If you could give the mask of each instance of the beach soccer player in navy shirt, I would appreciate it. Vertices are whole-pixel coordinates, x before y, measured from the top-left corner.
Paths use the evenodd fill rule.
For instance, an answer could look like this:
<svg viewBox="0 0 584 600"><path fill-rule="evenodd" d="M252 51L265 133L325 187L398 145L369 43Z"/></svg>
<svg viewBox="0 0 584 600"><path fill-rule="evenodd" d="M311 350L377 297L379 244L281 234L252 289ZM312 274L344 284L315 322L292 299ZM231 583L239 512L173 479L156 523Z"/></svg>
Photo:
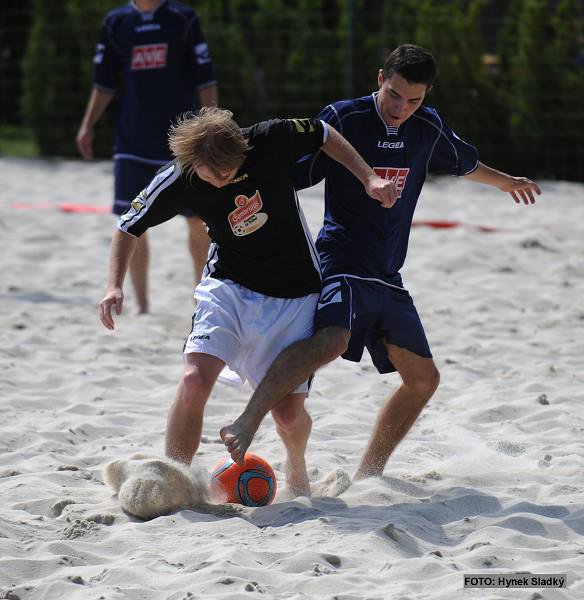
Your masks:
<svg viewBox="0 0 584 600"><path fill-rule="evenodd" d="M201 30L199 19L193 9L173 0L133 0L126 5L110 11L104 19L94 59L94 84L76 140L80 154L87 159L93 156L93 128L115 95L119 94L115 128L114 156L115 166L115 195L113 213L120 215L127 211L136 195L147 186L158 169L172 158L168 145L169 127L183 112L196 110L199 105L208 106L217 104L217 86L208 47ZM149 257L147 236L142 236L130 267L130 273L136 296L136 313L148 312L148 269ZM195 284L199 281L206 258L209 242L204 223L190 211L180 213L187 218L190 252L194 262Z"/></svg>
<svg viewBox="0 0 584 600"><path fill-rule="evenodd" d="M381 475L391 453L406 434L438 386L439 377L422 324L410 295L404 286L399 272L405 260L414 210L426 177L430 173L455 175L490 185L510 194L516 203L532 204L540 188L529 179L507 175L480 163L477 149L453 132L434 109L421 105L432 85L437 67L431 53L421 47L407 44L394 49L378 73L378 91L366 97L336 102L327 107L317 116L343 134L380 176L394 181L399 199L390 210L382 210L371 201L356 202L363 194L354 178L319 152L305 157L296 166L296 188L300 189L325 179L325 221L316 241L323 273L323 286L315 317L315 336L288 348L276 359L243 413L233 424L223 428L220 433L233 458L240 462L264 416L290 388L339 355L358 363L366 347L379 373L398 371L403 382L389 397L379 413L371 438L355 474L355 479Z"/></svg>

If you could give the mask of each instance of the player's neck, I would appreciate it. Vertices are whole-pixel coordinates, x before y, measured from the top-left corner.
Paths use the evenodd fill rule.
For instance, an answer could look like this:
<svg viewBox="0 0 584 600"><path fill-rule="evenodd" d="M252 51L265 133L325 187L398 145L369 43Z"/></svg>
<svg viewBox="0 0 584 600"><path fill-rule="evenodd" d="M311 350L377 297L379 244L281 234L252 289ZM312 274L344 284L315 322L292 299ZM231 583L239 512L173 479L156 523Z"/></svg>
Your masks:
<svg viewBox="0 0 584 600"><path fill-rule="evenodd" d="M133 0L133 5L141 12L153 12L159 7L163 0Z"/></svg>

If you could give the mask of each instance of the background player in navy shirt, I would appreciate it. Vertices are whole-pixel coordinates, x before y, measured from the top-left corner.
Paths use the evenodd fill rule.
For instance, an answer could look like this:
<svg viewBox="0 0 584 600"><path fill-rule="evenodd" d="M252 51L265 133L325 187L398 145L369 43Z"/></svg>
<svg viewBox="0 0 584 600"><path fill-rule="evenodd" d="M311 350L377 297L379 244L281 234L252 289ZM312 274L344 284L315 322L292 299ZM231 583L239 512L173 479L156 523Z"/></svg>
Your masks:
<svg viewBox="0 0 584 600"><path fill-rule="evenodd" d="M132 200L150 181L157 170L171 159L168 143L168 132L171 124L182 112L195 110L198 105L209 106L217 104L217 87L209 51L201 30L198 17L192 9L172 0L133 0L124 6L110 11L105 17L94 59L94 84L76 140L80 154L87 159L93 156L93 128L115 95L119 92L119 108L116 118L114 151L115 171L115 195L113 212L119 215L127 211ZM149 257L147 236L142 237L129 269L135 291L138 313L148 312L148 269ZM209 242L204 223L190 212L180 213L187 217L189 248L194 263L195 283L199 281L206 258Z"/></svg>
<svg viewBox="0 0 584 600"><path fill-rule="evenodd" d="M240 461L264 416L290 388L341 354L348 360L359 361L366 346L379 373L399 371L402 383L387 400L377 419L372 436L355 475L355 479L381 475L391 453L408 431L438 386L439 378L422 325L409 293L404 289L399 271L404 263L415 206L428 173L441 173L460 176L496 187L511 194L516 203L532 204L540 188L529 179L510 176L480 163L477 149L464 141L444 123L437 111L421 105L432 84L437 68L430 52L415 45L402 45L390 54L378 75L379 91L362 98L337 102L326 107L318 116L345 136L379 175L395 182L399 200L386 212L364 197L355 178L320 153L304 157L296 167L297 189L311 185L325 178L325 218L317 242L323 273L323 286L316 313L314 337L287 348L275 361L242 414L233 424L222 429L221 436L234 459Z"/></svg>
<svg viewBox="0 0 584 600"><path fill-rule="evenodd" d="M226 365L255 388L278 353L295 341L311 336L314 312L321 284L317 253L298 202L293 183L294 163L302 156L320 149L345 165L373 197L364 196L388 208L395 200L395 186L375 173L335 129L316 119L271 120L240 131L229 111L204 107L197 116L185 119L172 129L170 141L176 160L160 170L147 188L133 201L131 209L121 217L112 242L108 289L100 305L100 318L107 328L114 329L113 310L120 315L123 302L122 282L138 238L149 228L168 220L187 207L207 223L213 243L204 277L194 293L197 303L191 331L184 348L185 368L167 421L166 452L169 457L189 464L200 443L204 409L215 382ZM272 413L287 451L286 480L293 493L308 493L304 453L312 422L303 405L309 382L305 380L293 389Z"/></svg>

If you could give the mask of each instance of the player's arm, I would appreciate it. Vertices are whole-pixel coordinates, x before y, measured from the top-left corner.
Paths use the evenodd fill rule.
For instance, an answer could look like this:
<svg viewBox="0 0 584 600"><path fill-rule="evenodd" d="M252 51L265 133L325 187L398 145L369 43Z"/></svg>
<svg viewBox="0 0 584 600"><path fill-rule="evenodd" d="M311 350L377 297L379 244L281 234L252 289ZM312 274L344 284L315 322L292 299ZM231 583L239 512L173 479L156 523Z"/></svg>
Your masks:
<svg viewBox="0 0 584 600"><path fill-rule="evenodd" d="M465 178L492 186L510 194L518 205L522 202L527 205L536 203L534 194L540 195L541 191L538 185L529 179L524 177L515 177L494 169L480 162L477 168L471 173L464 176Z"/></svg>
<svg viewBox="0 0 584 600"><path fill-rule="evenodd" d="M102 25L93 60L93 87L88 100L84 116L81 122L76 138L76 144L79 152L83 158L88 159L93 157L93 148L94 126L101 117L111 102L119 85L122 71L122 54L114 39L113 33L115 26L115 19L106 16Z"/></svg>
<svg viewBox="0 0 584 600"><path fill-rule="evenodd" d="M198 89L199 100L200 106L217 106L218 100L218 92L216 83L212 83Z"/></svg>
<svg viewBox="0 0 584 600"><path fill-rule="evenodd" d="M88 101L85 113L78 131L76 138L76 144L79 152L84 159L88 159L93 158L93 148L94 126L103 114L107 107L111 102L114 96L114 92L93 88Z"/></svg>
<svg viewBox="0 0 584 600"><path fill-rule="evenodd" d="M112 330L114 329L114 321L112 313L112 308L114 308L117 315L121 315L124 297L123 290L123 284L128 268L131 259L135 251L137 243L137 237L117 229L116 229L113 236L111 246L109 266L108 283L106 294L99 304L99 313L101 321L106 328Z"/></svg>
<svg viewBox="0 0 584 600"><path fill-rule="evenodd" d="M378 176L349 142L339 133L332 126L328 125L328 133L327 138L322 147L323 152L341 164L362 182L368 194L379 202L385 208L389 208L395 204L397 197L396 187L394 183Z"/></svg>
<svg viewBox="0 0 584 600"><path fill-rule="evenodd" d="M218 100L217 84L213 62L208 45L204 36L198 16L193 13L187 29L186 44L187 52L192 65L200 106L217 106Z"/></svg>
<svg viewBox="0 0 584 600"><path fill-rule="evenodd" d="M120 216L117 229L112 238L107 291L99 306L100 319L105 327L114 330L113 307L117 315L121 315L124 296L122 291L124 279L131 259L135 251L137 243L137 238L150 228L170 220L185 208L185 191L180 178L182 172L179 165L170 162L159 170L147 188L141 191L132 202L128 211Z"/></svg>

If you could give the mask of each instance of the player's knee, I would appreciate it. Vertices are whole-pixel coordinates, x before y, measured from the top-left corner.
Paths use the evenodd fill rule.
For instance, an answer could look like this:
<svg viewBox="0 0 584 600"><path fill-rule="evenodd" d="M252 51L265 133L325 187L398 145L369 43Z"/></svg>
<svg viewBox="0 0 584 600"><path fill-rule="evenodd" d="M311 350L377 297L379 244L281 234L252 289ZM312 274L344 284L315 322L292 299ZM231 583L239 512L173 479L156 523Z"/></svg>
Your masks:
<svg viewBox="0 0 584 600"><path fill-rule="evenodd" d="M431 373L430 377L429 386L431 390L431 394L430 395L434 394L438 387L439 387L440 381L440 373L438 369L434 366Z"/></svg>
<svg viewBox="0 0 584 600"><path fill-rule="evenodd" d="M312 421L306 410L305 410L303 402L298 402L292 401L288 402L284 401L279 405L272 409L272 415L278 427L286 431L294 430L300 427L310 426Z"/></svg>
<svg viewBox="0 0 584 600"><path fill-rule="evenodd" d="M346 352L350 337L350 331L342 327L327 327L316 332L314 338L318 345L323 364L328 363Z"/></svg>
<svg viewBox="0 0 584 600"><path fill-rule="evenodd" d="M422 401L427 402L433 395L439 386L440 380L440 374L435 365L433 365L424 371L423 375L416 379L415 383L413 383L417 393L417 395Z"/></svg>
<svg viewBox="0 0 584 600"><path fill-rule="evenodd" d="M183 395L184 400L190 403L205 404L212 390L213 383L209 377L207 377L205 373L198 369L194 368L190 368L185 370L182 377L181 383L184 394Z"/></svg>

